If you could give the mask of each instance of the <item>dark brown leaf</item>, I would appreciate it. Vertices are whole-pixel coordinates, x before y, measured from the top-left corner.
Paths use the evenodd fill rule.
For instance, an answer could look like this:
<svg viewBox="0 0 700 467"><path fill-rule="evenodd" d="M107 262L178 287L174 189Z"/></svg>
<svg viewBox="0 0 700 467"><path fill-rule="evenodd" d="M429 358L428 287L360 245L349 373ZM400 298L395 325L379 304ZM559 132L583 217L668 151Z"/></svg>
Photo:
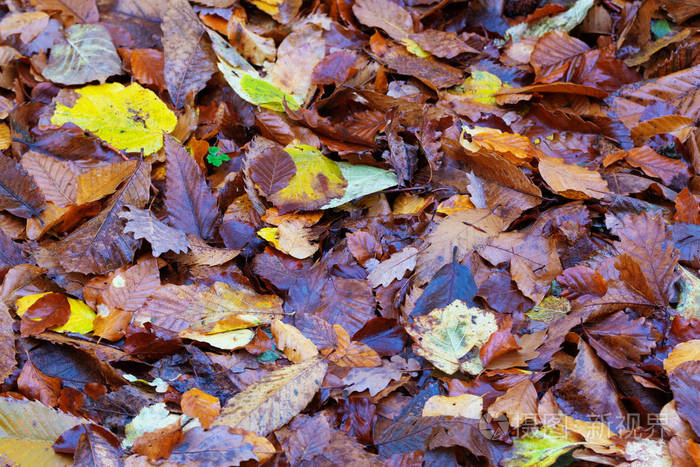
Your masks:
<svg viewBox="0 0 700 467"><path fill-rule="evenodd" d="M5 210L17 216L25 218L29 218L33 216L38 216L44 207L44 198L34 181L21 167L21 166L5 155L0 155L0 210Z"/></svg>
<svg viewBox="0 0 700 467"><path fill-rule="evenodd" d="M265 195L270 195L278 191L287 186L292 177L297 173L296 165L289 154L277 145L271 144L268 145L260 142L250 166L250 174L251 178ZM253 154L252 149L248 156Z"/></svg>
<svg viewBox="0 0 700 467"><path fill-rule="evenodd" d="M165 137L165 150L167 155L166 174L166 192L165 203L168 213L169 222L172 226L190 234L194 234L204 239L208 238L212 235L218 215L217 200L209 188L202 172L188 151L171 137Z"/></svg>

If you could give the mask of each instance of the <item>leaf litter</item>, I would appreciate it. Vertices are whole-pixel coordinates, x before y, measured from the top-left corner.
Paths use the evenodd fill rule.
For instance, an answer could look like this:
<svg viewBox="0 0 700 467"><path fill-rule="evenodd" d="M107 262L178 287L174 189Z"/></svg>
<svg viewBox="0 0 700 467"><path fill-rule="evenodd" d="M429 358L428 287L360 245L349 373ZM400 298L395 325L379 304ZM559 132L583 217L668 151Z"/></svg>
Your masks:
<svg viewBox="0 0 700 467"><path fill-rule="evenodd" d="M700 67L696 31L700 8L688 2L575 0L548 1L264 0L61 0L16 0L0 5L0 456L11 465L469 465L532 466L562 465L693 466L700 463L700 274Z"/></svg>

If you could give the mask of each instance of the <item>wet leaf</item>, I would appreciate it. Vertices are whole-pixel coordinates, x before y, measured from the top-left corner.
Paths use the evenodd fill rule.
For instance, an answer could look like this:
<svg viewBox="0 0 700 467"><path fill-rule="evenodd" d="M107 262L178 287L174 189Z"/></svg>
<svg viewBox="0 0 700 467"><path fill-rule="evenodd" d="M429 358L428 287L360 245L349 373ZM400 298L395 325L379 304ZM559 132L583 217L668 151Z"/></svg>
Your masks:
<svg viewBox="0 0 700 467"><path fill-rule="evenodd" d="M435 416L446 416L461 417L471 419L480 419L482 414L483 398L469 394L462 395L453 397L445 396L432 396L426 403L422 411L422 416L426 417Z"/></svg>
<svg viewBox="0 0 700 467"><path fill-rule="evenodd" d="M540 160L538 167L542 177L553 190L562 196L572 199L586 199L590 198L599 199L603 198L609 191L606 181L602 179L599 173L577 165L567 164L558 159L548 157Z"/></svg>

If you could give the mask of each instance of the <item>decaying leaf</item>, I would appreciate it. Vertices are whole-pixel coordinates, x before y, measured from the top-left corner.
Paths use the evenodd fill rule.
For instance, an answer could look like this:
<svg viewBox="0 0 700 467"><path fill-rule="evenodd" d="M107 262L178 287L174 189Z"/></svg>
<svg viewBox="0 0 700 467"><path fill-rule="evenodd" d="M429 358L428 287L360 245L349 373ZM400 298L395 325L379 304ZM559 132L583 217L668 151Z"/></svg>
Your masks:
<svg viewBox="0 0 700 467"><path fill-rule="evenodd" d="M406 328L407 333L414 339L414 351L419 355L423 356L445 373L452 374L459 370L471 374L478 374L481 370L481 364L478 356L478 348L486 342L492 333L497 330L495 318L490 312L474 307L469 308L462 300L456 300L448 306L431 311L428 315L420 316L416 318L413 325Z"/></svg>

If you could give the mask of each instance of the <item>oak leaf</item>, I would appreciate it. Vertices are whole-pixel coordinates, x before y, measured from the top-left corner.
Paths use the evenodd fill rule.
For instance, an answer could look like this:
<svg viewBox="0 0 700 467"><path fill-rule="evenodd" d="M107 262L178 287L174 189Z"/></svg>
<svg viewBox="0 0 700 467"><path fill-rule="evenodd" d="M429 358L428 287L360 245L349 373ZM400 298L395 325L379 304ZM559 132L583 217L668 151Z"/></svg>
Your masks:
<svg viewBox="0 0 700 467"><path fill-rule="evenodd" d="M133 234L134 238L147 240L151 246L152 250L154 256L158 257L169 251L176 253L186 253L190 245L186 234L181 230L170 227L155 217L151 211L128 206L128 210L122 212L118 215L126 221L124 228L124 232Z"/></svg>
<svg viewBox="0 0 700 467"><path fill-rule="evenodd" d="M400 251L393 254L387 259L378 264L370 273L367 278L372 288L376 288L380 286L387 287L395 280L401 279L407 271L411 271L415 268L419 250L413 247L405 247Z"/></svg>

